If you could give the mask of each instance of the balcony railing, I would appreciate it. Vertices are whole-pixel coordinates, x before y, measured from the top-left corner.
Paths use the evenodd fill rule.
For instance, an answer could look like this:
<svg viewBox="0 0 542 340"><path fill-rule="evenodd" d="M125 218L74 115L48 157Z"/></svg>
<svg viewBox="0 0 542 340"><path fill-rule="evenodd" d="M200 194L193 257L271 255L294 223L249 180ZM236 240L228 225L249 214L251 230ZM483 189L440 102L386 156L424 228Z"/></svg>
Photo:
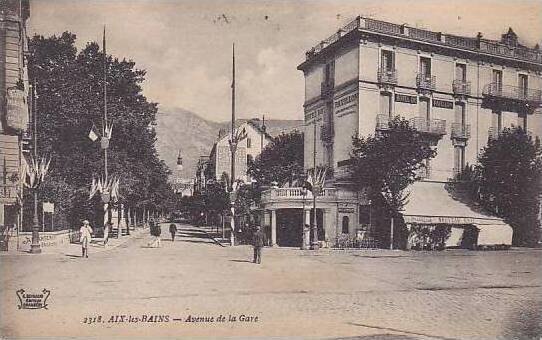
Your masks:
<svg viewBox="0 0 542 340"><path fill-rule="evenodd" d="M531 62L542 63L542 53L538 50L521 47L511 47L498 41L494 41L480 38L464 37L411 27L363 17L358 17L340 29L335 33L306 52L307 59L312 58L328 46L333 44L350 32L361 29L379 33L403 37L423 41L428 41L432 43L454 48L458 48L500 56L524 60Z"/></svg>
<svg viewBox="0 0 542 340"><path fill-rule="evenodd" d="M424 117L416 117L410 119L409 122L412 127L418 131L424 133L436 135L446 135L446 120L438 119L434 119L428 120Z"/></svg>
<svg viewBox="0 0 542 340"><path fill-rule="evenodd" d="M416 85L419 89L430 90L435 90L436 86L436 76L429 75L421 73L418 73L416 79Z"/></svg>
<svg viewBox="0 0 542 340"><path fill-rule="evenodd" d="M470 124L455 123L451 123L451 137L457 139L469 139L471 135L471 131Z"/></svg>
<svg viewBox="0 0 542 340"><path fill-rule="evenodd" d="M17 199L18 187L15 185L0 184L0 198L5 199Z"/></svg>
<svg viewBox="0 0 542 340"><path fill-rule="evenodd" d="M376 117L376 130L378 131L382 131L389 130L389 126L390 118L389 114L378 114Z"/></svg>
<svg viewBox="0 0 542 340"><path fill-rule="evenodd" d="M453 93L459 95L470 95L471 91L471 83L467 81L461 80L454 80L452 85L453 87Z"/></svg>
<svg viewBox="0 0 542 340"><path fill-rule="evenodd" d="M538 104L542 103L542 90L531 89L523 87L513 86L507 85L503 85L499 83L490 83L485 86L483 90L483 95L489 97L493 97L512 100L521 101L532 102Z"/></svg>
<svg viewBox="0 0 542 340"><path fill-rule="evenodd" d="M496 127L490 127L488 130L488 139L491 140L495 140L499 138L500 134L500 130Z"/></svg>
<svg viewBox="0 0 542 340"><path fill-rule="evenodd" d="M377 75L377 79L379 83L388 84L397 84L397 73L396 69L392 69L380 68L379 67Z"/></svg>
<svg viewBox="0 0 542 340"><path fill-rule="evenodd" d="M323 82L322 84L321 82L321 92L322 96L328 96L333 94L333 88L334 88L333 84L329 83L327 83Z"/></svg>
<svg viewBox="0 0 542 340"><path fill-rule="evenodd" d="M329 142L333 140L334 134L334 130L332 125L328 123L323 123L325 124L321 126L320 135L321 140L325 142Z"/></svg>
<svg viewBox="0 0 542 340"><path fill-rule="evenodd" d="M262 194L262 201L281 200L295 200L312 199L312 194L311 192L300 187L295 187L293 188L274 188L266 190ZM318 197L318 198L329 199L336 199L338 191L336 188L323 188Z"/></svg>

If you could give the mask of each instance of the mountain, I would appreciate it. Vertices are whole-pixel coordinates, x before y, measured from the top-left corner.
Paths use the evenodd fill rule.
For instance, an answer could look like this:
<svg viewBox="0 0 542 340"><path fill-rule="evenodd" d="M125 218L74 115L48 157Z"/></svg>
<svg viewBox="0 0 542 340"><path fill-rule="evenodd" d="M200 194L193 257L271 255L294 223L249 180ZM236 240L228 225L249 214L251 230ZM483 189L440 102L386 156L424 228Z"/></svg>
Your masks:
<svg viewBox="0 0 542 340"><path fill-rule="evenodd" d="M197 163L200 156L205 155L209 155L212 147L218 136L220 129L225 129L229 131L231 122L221 122L221 123L209 121L188 110L177 108L160 108L157 117L157 124L156 128L157 138L156 144L160 159L162 158L172 171L174 175L179 175L176 162L179 150L181 150L183 161L183 168L180 174L181 178L190 179L194 177ZM276 136L283 132L288 132L294 129L303 130L303 120L273 120L266 120L267 132L272 136ZM245 119L241 119L237 121L245 121Z"/></svg>

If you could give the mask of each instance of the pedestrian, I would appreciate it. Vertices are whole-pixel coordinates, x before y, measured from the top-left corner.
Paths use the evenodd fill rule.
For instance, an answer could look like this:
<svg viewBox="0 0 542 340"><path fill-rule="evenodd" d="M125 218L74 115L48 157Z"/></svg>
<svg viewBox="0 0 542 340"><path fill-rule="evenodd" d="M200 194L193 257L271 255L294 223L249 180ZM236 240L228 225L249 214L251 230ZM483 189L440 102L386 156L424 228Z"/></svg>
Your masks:
<svg viewBox="0 0 542 340"><path fill-rule="evenodd" d="M252 245L253 243L254 253L254 258L253 262L257 264L261 264L261 252L263 247L265 243L265 237L264 233L260 230L260 226L256 226L256 230L253 236Z"/></svg>
<svg viewBox="0 0 542 340"><path fill-rule="evenodd" d="M160 247L160 241L161 229L159 224L155 223L154 219L151 219L149 223L150 225L150 232L153 237L153 239L149 246L154 247Z"/></svg>
<svg viewBox="0 0 542 340"><path fill-rule="evenodd" d="M174 242L175 235L177 231L177 228L176 224L172 223L171 222L169 229L171 234L172 242Z"/></svg>
<svg viewBox="0 0 542 340"><path fill-rule="evenodd" d="M82 245L82 257L88 258L88 248L89 244L91 241L92 237L91 235L93 231L88 220L83 220L83 225L80 229L80 241Z"/></svg>
<svg viewBox="0 0 542 340"><path fill-rule="evenodd" d="M112 224L109 220L104 226L104 238L103 236L104 248L107 245L109 237L109 233L112 228Z"/></svg>

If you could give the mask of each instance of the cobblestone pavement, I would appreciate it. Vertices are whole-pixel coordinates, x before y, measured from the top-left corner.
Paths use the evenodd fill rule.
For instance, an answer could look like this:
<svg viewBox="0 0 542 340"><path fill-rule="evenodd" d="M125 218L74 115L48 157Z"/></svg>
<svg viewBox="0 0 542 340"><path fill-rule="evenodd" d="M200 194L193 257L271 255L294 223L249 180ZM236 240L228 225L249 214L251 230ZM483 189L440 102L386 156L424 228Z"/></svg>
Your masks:
<svg viewBox="0 0 542 340"><path fill-rule="evenodd" d="M251 264L252 249L248 246L220 247L206 237L202 231L187 225L182 226L174 243L167 239L169 233L164 223L161 248L148 248L150 237L146 232L113 249L90 254L88 259L79 258L79 253L39 256L0 257L1 294L0 336L93 336L102 337L123 335L142 336L238 336L246 338L257 336L284 336L353 339L421 339L540 338L542 331L542 250L515 250L492 252L451 251L437 252L367 251L335 251L323 250L316 252L279 248L264 248L262 265ZM45 288L51 290L47 310L18 309L19 303L15 291L22 288L29 292L38 292ZM100 316L101 322L86 324L85 317L97 322ZM226 321L218 321L221 314Z"/></svg>

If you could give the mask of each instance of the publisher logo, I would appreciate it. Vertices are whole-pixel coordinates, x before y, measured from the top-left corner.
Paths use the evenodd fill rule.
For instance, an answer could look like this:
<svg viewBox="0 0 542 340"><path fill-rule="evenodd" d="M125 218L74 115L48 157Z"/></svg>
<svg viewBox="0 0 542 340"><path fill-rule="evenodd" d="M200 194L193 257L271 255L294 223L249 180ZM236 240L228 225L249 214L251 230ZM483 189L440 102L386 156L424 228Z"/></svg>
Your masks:
<svg viewBox="0 0 542 340"><path fill-rule="evenodd" d="M46 301L50 295L50 290L44 289L40 292L36 293L31 293L27 292L23 289L19 289L16 293L19 300L18 309L47 309L47 305Z"/></svg>

